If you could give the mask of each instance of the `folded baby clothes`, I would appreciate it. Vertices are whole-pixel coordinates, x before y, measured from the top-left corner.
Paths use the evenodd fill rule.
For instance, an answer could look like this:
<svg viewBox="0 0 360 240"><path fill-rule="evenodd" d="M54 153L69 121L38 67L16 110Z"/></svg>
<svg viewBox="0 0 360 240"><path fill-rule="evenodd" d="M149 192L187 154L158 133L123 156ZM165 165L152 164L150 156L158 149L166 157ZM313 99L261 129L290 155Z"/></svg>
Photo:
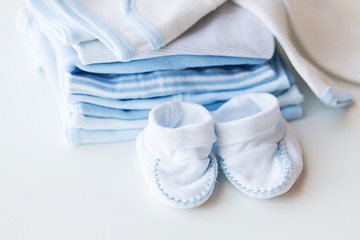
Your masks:
<svg viewBox="0 0 360 240"><path fill-rule="evenodd" d="M46 59L48 61L43 61L50 79L58 79L59 85L62 86L64 82L65 75L75 72L94 72L104 74L125 74L143 72L165 69L181 69L190 67L227 65L242 64L253 64L264 63L264 60L253 59L249 58L243 58L208 56L177 56L160 58L148 59L140 61L133 61L125 63L94 64L87 66L80 64L82 63L76 64L78 60L72 49L68 47L61 45L59 41L53 37L50 37L51 41L43 34L36 21L28 11L25 8L22 15L24 28L33 35L33 44L38 46L36 51L42 60Z"/></svg>
<svg viewBox="0 0 360 240"><path fill-rule="evenodd" d="M319 99L326 104L335 107L349 105L352 101L350 94L345 91L338 90L330 76L313 64L309 58L303 54L298 42L304 42L309 51L315 53L308 53L318 58L314 60L322 60L316 64L330 67L339 64L337 56L331 61L328 54L332 51L336 54L341 52L343 48L341 43L347 41L341 41L337 31L344 32L345 37L352 34L349 29L356 29L351 23L347 28L343 16L340 20L341 24L346 26L343 30L336 28L337 24L329 27L336 30L335 32L331 31L326 32L328 28L319 29L316 24L320 11L321 13L319 20L323 23L328 22L329 16L334 10L329 13L323 9L333 9L333 7L328 7L328 1L317 0L315 6L319 7L313 10L313 4L301 1L287 0L232 0L257 15L269 28L273 33L285 52L295 69L304 80ZM350 47L344 52L338 55L344 57L341 65L347 65L348 60L347 56L355 56L351 59L360 59L353 51L360 50L356 41L348 40ZM351 64L352 69L360 69L354 65L359 66L355 60L355 64ZM341 76L343 71L336 71L340 68L336 67L335 73ZM360 38L360 32L358 29L353 33ZM336 23L338 18L332 18L332 22ZM350 70L352 75L356 70ZM332 49L332 47L338 48L339 50ZM301 37L296 36L300 33ZM351 76L353 79L357 76ZM352 50L351 46L354 46Z"/></svg>
<svg viewBox="0 0 360 240"><path fill-rule="evenodd" d="M103 117L103 118L96 117L80 114L71 114L65 121L68 128L81 129L85 130L102 131L102 130L109 131L118 131L131 130L142 129L146 126L147 122L147 118L143 119L134 119L126 120L118 118ZM292 105L281 108L281 113L284 119L296 119L302 117L302 108L298 105ZM136 138L125 138L128 140L133 140ZM83 144L78 141L73 144ZM90 140L86 140L86 142L90 143ZM144 112L148 112L145 109Z"/></svg>
<svg viewBox="0 0 360 240"><path fill-rule="evenodd" d="M123 141L135 139L136 135L146 126L148 112L154 107L169 101L182 102L191 102L203 105L210 111L216 110L225 102L234 96L251 92L269 92L281 98L283 116L292 119L302 117L302 110L300 104L303 98L294 84L293 77L277 54L269 59L274 50L273 38L268 36L269 31L264 31L265 40L256 40L255 34L250 31L251 27L244 28L243 32L248 34L250 38L238 36L239 42L244 45L244 50L239 50L235 56L225 54L230 48L220 49L219 55L207 55L196 48L188 51L186 55L168 55L176 48L168 49L166 54L159 53L159 57L149 58L141 58L127 62L113 62L95 63L88 65L84 64L80 61L78 52L71 46L63 45L61 41L48 24L38 16L36 10L25 8L22 12L22 23L25 35L30 36L30 43L35 46L43 71L52 84L57 93L59 105L63 118L68 138L71 143L80 144ZM262 26L254 17L235 5L231 3L223 6L212 14L208 16L208 20L199 22L200 26L196 25L187 31L184 38L181 37L173 42L178 47L190 42L194 43L198 32L202 34L207 41L216 35L208 29L226 28L226 13L230 18L242 16L247 22L257 26ZM221 43L221 39L211 42L217 44ZM233 28L233 34L240 31ZM230 47L235 47L235 39ZM254 41L254 44L246 42L249 40ZM39 4L43 1L33 1ZM221 14L215 14L219 10ZM218 18L219 24L215 23ZM100 41L96 39L91 41Z"/></svg>
<svg viewBox="0 0 360 240"><path fill-rule="evenodd" d="M27 18L24 22L28 21L28 28L37 28L40 36L46 34L45 38L48 38L51 42L52 47L55 51L60 65L62 65L66 72L71 72L80 70L93 73L125 74L146 72L162 70L178 70L188 68L216 66L252 64L259 64L264 63L271 58L274 52L274 43L273 36L269 34L264 38L264 43L256 43L260 41L258 36L252 33L253 37L249 40L250 44L246 41L241 41L243 35L239 35L233 41L237 43L241 42L250 53L243 51L235 55L226 55L220 51L218 54L215 50L211 54L203 52L203 55L190 53L198 50L189 49L185 52L181 54L178 53L171 55L160 56L126 62L118 62L105 63L99 62L88 65L83 64L80 60L78 55L73 47L63 45L51 32L47 31L46 26L41 25L38 19L33 17L31 12L27 11ZM223 45L227 44L220 41L217 45L211 47L219 49ZM225 53L234 52L232 48L240 48L237 46L233 46ZM203 40L208 41L208 39L201 39ZM222 28L226 28L225 24ZM211 37L208 37L210 42Z"/></svg>
<svg viewBox="0 0 360 240"><path fill-rule="evenodd" d="M215 110L225 101L234 96L250 92L260 92L267 91L276 94L281 100L282 108L287 119L294 119L302 116L301 106L297 105L303 101L303 97L298 90L296 86L292 86L288 76L284 70L280 68L280 75L275 76L274 81L270 78L256 84L249 84L245 87L237 90L223 90L204 92L198 92L177 94L160 97L132 99L115 99L100 97L93 93L85 92L81 94L72 94L68 95L69 109L70 113L65 115L70 116L68 126L87 129L88 130L120 130L138 128L144 127L146 123L143 119L149 109L168 101L181 101L192 102L204 105L210 111ZM75 108L71 105L80 105L86 103L86 109L82 109L82 114L78 112L79 107ZM110 88L108 94L103 96L110 96L114 89ZM141 95L141 88L134 88L139 90L139 98ZM291 110L287 106L292 106ZM94 109L90 109L94 106Z"/></svg>
<svg viewBox="0 0 360 240"><path fill-rule="evenodd" d="M143 127L138 129L104 130L89 130L82 128L75 128L67 126L66 128L66 132L69 143L76 145L88 144L109 143L117 142L130 141L134 140L143 129ZM301 118L303 114L301 105L291 105L286 107L281 108L281 114L284 119L296 119ZM148 114L149 110L140 111ZM102 123L101 119L97 119Z"/></svg>
<svg viewBox="0 0 360 240"><path fill-rule="evenodd" d="M102 107L91 103L85 103L78 101L73 104L69 104L65 114L66 118L64 120L67 126L74 128L80 128L88 130L120 130L144 128L147 123L146 118L150 109L160 104L170 101L180 102L182 101L202 104L208 111L216 111L222 104L228 100L228 96L232 96L232 94L227 95L224 91L224 100L213 102L212 98L208 98L206 104L203 102L191 101L172 98L142 99L137 100L119 101L119 108ZM294 87L277 96L281 99L281 112L286 119L296 119L302 116L302 109L299 104L303 101L303 97ZM192 100L196 99L195 97L200 95L194 94ZM152 100L156 100L152 105L150 104ZM96 104L101 104L95 100ZM85 109L81 107L85 104Z"/></svg>
<svg viewBox="0 0 360 240"><path fill-rule="evenodd" d="M247 195L256 198L269 198L278 196L288 191L297 179L302 170L303 165L301 149L294 133L289 125L281 117L278 100L270 94L262 93L258 94L249 94L236 97L233 98L223 105L213 114L215 121L215 129L217 137L216 148L217 153L220 159L221 167L225 175L234 186Z"/></svg>
<svg viewBox="0 0 360 240"><path fill-rule="evenodd" d="M214 122L210 113L203 107L199 105L191 103L180 103L170 102L158 106L151 110L149 116L149 123L142 133L139 134L136 143L138 157L143 174L152 191L161 201L170 206L180 208L190 208L198 206L206 201L210 196L214 188L217 174L217 162L211 151L212 145L216 140L214 129Z"/></svg>
<svg viewBox="0 0 360 240"><path fill-rule="evenodd" d="M28 7L39 20L61 39L77 39L77 41L71 41L84 63L108 62L117 59L123 60L147 58L167 54L179 54L178 50L186 47L175 48L167 53L160 53L164 48L160 51L151 51L167 44L182 35L183 31L179 31L171 41L161 41L164 39L147 17L143 18L143 14L150 14L148 10L139 15L136 9L144 6L142 2L128 1L118 8L112 8L113 12L122 9L117 19L102 9L111 9L111 6L116 6L116 2L107 0L102 8L95 7L96 3L89 1L80 2L80 0L66 1L54 0L47 2L40 0L28 0ZM235 0L235 2L245 7L261 18L276 36L296 69L314 92L323 102L331 106L342 106L351 103L351 96L346 92L337 90L330 77L321 71L309 61L308 57L303 56L295 45L291 25L286 19L289 14L286 9L295 16L293 18L300 27L294 28L297 32L303 32L303 20L298 17L304 15L298 14L300 7L292 7L293 3L285 1L286 8L277 0L267 2L240 0ZM207 5L200 10L186 10L193 13L197 11L196 16L197 20L189 23L184 31L192 26L207 13L219 6L224 1L220 1L211 7ZM134 47L122 32L128 33L130 38L135 41L135 45L141 46L143 54L154 53L156 55L140 56L136 52ZM217 14L221 16L231 16L231 3L226 3L221 6L224 10L215 11L223 14ZM202 45L195 50L191 49L195 54L204 54L197 49L203 49L211 54L210 49L223 49L217 45L210 45L206 48ZM350 27L342 28L345 35L349 34L350 30L356 30L353 24L346 24L345 18L341 18L341 24ZM328 70L335 69L332 62L322 57ZM347 51L341 56L356 56L355 51ZM352 80L356 76L354 68L350 66L350 72ZM257 48L261 54L267 52L260 46L269 46L260 44ZM310 49L314 49L313 41L305 41ZM173 15L180 19L186 15L185 10L180 14ZM237 52L230 50L240 48L229 47L225 52ZM169 30L167 24L159 24L164 29ZM137 24L132 24L141 18L141 27ZM337 16L342 15L332 9L332 13ZM355 44L349 40L348 49ZM214 17L217 21L221 23L221 17ZM123 16L128 21L119 21ZM313 31L323 36L322 31ZM242 23L235 18L231 18L235 22ZM63 37L63 33L71 33L66 35L71 37ZM104 52L104 58L100 57L100 52ZM249 31L243 36L251 36ZM335 41L338 46L343 41ZM66 19L63 23L57 18ZM330 39L325 36L317 39ZM152 8L161 9L160 5ZM83 49L81 43L87 44ZM260 38L266 39L266 34ZM228 28L217 28L212 29L230 29ZM308 36L314 34L300 34ZM320 52L317 56L324 56ZM136 36L136 31L141 34ZM341 74L336 69L336 74ZM158 16L158 20L163 18ZM185 42L190 46L190 42ZM199 46L196 42L194 46ZM202 32L198 30L194 32ZM227 39L235 39L230 37Z"/></svg>
<svg viewBox="0 0 360 240"><path fill-rule="evenodd" d="M103 111L99 117L107 116L107 114L116 114L112 111L115 109L120 109L124 111L128 114L132 113L128 110L140 110L147 109L149 110L157 105L167 102L172 101L178 102L183 101L189 102L191 99L195 103L203 105L210 111L215 110L219 107L226 101L231 98L228 91L218 93L216 94L204 94L184 95L186 94L154 98L142 99L115 99L101 98L87 95L77 94L69 94L66 102L72 104L70 105L88 103L88 108L92 108L95 104L97 110ZM295 85L290 85L290 88L282 91L272 93L278 97L282 108L289 105L300 104L303 100L303 96ZM239 93L237 95L248 93L253 91L232 91L233 94ZM92 114L94 114L94 110L92 110Z"/></svg>
<svg viewBox="0 0 360 240"><path fill-rule="evenodd" d="M28 5L30 9L35 10L37 14L48 20L44 21L50 28L54 28L58 38L64 39L66 44L73 44L89 40L89 36L99 40L116 55L119 60L129 60L135 58L138 54L145 53L161 48L176 38L184 32L201 18L226 1L224 0L201 0L194 2L190 0L160 0L153 2L143 0L131 1L133 0L122 1L108 0L102 1L100 8L98 2L90 0L73 0L69 1L57 0L46 1L42 0L28 0ZM46 17L49 13L54 17L50 19ZM62 25L57 23L62 21Z"/></svg>
<svg viewBox="0 0 360 240"><path fill-rule="evenodd" d="M157 105L170 101L184 101L180 98L175 98L174 96L168 97L144 99L118 100L113 100L105 99L83 95L77 95L73 94L69 96L68 101L69 103L67 115L73 117L79 114L87 116L102 118L109 118L127 120L131 120L146 119L151 108L155 107ZM285 91L276 94L280 104L281 110L282 110L288 107L298 106L303 100L303 96L295 85L293 85ZM217 101L207 104L203 104L204 107L210 111L216 111L226 100L223 101ZM300 118L300 116L294 118Z"/></svg>
<svg viewBox="0 0 360 240"><path fill-rule="evenodd" d="M190 55L239 57L261 59L270 59L274 51L274 39L272 34L264 24L256 17L245 9L241 8L230 2L226 2L216 10L201 19L183 34L159 50L140 55L134 59L143 59L175 55ZM82 42L73 46L81 62L86 65L97 63L116 62L120 60L100 41L96 40ZM237 24L228 24L233 22L237 22Z"/></svg>
<svg viewBox="0 0 360 240"><path fill-rule="evenodd" d="M82 71L91 73L112 74L124 74L139 73L163 70L179 70L189 68L233 65L243 65L248 64L252 65L257 64L263 64L269 59L257 58L238 57L197 55L173 55L137 60L126 62L122 62L102 63L86 65L82 64L73 48L68 46L62 45L61 42L52 35L41 30L36 22L31 15L30 16L34 30L32 31L37 31L40 38L45 38L51 42L51 45L55 52L58 62L59 68L67 72L75 72Z"/></svg>
<svg viewBox="0 0 360 240"><path fill-rule="evenodd" d="M114 63L119 65L114 66L113 64L96 64L89 66L84 65L85 69L80 69L74 66L70 69L64 66L65 65L69 66L75 57L69 57L69 55L62 55L65 51L61 46L50 49L44 47L38 50L47 53L55 51L56 60L50 61L46 66L55 65L51 68L56 70L54 75L64 75L64 78L69 79L74 79L75 83L79 78L82 80L86 80L97 83L93 85L100 86L98 90L105 88L106 81L111 81L112 78L123 76L130 78L136 79L136 75L141 75L140 73L129 75L125 75L133 71L130 71L128 66L121 68L121 64L128 64L126 63ZM260 63L253 59L249 59L228 57L223 57L223 59L231 59L230 61L226 60L222 61L218 59L213 64L230 65L236 64L249 65L257 65L255 66L239 66L237 71L242 71L243 68L244 73L239 73L240 76L244 74L253 77L246 77L245 80L251 79L252 82L247 81L244 82L242 78L232 79L232 82L238 81L245 88L254 87L263 81L267 83L271 82L275 82L276 87L274 87L266 91L283 90L289 87L289 78L292 82L292 76L277 55L276 55L273 60L263 64L264 68L260 69L256 68L261 67ZM227 67L222 69L211 68L194 70L194 69L183 71L197 72L201 73L210 72L220 75L226 76L226 73L237 73L233 70L227 72L226 69L232 69L232 67ZM252 73L258 74L258 72L250 72L253 70L264 71L265 75L261 78L254 78ZM48 42L48 39L38 31L40 35L37 42ZM44 44L42 46L49 46L49 48L53 45L58 46L58 42L52 38L52 43ZM162 73L142 73L142 75L153 75L160 79ZM144 70L137 69L137 72L142 71L146 71L150 70L146 66L146 61L141 66ZM198 67L192 60L186 67ZM86 88L86 81L83 81L79 87ZM186 75L181 72L177 72L173 71L174 75ZM202 85L204 82L197 83L193 78L191 81L198 85ZM117 74L113 72L118 71L122 73L123 69L126 74ZM85 92L89 95L97 95L93 92ZM133 85L127 85L129 88L134 86L134 89L140 89ZM98 75L91 74L98 71L102 73ZM161 80L157 82L153 81L153 83L162 84ZM202 56L204 60L205 58L212 59L211 57ZM162 64L153 64L158 68ZM227 86L228 82L224 81L223 85ZM114 98L109 95L108 94L105 98ZM139 79L137 82L142 82L141 76ZM63 82L66 80L59 79L59 82ZM245 73L245 70L249 71L251 74ZM221 90L220 82L218 82L218 86ZM133 63L138 61L130 61L129 64ZM178 60L182 58L182 56L178 56ZM142 95L136 96L132 96L138 98ZM205 63L209 66L209 61ZM179 68L183 68L185 66L179 66ZM172 72L168 71L169 76ZM50 75L51 79L56 79L51 76ZM173 82L176 84L176 78ZM113 94L109 90L109 94ZM53 57L53 53L50 57ZM100 65L105 67L99 67ZM111 75L105 75L107 74L113 74Z"/></svg>

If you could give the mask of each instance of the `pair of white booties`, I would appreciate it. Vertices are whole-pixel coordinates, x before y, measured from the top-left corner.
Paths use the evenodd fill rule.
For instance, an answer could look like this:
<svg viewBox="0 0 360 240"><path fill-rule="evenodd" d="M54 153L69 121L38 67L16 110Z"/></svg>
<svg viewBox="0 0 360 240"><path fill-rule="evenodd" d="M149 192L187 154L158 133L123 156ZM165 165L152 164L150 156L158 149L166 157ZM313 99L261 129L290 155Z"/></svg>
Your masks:
<svg viewBox="0 0 360 240"><path fill-rule="evenodd" d="M218 165L215 154L219 160L222 170L229 181L238 189L245 194L255 198L272 198L287 192L298 178L303 166L301 148L292 129L281 116L278 100L273 95L265 93L257 93L238 96L231 99L212 114L202 106L194 103L178 102L170 102L157 106L150 111L148 125L139 135L136 143L138 158L144 175L152 190L165 204L179 208L190 208L198 206L206 201L210 196L214 188L218 171Z"/></svg>

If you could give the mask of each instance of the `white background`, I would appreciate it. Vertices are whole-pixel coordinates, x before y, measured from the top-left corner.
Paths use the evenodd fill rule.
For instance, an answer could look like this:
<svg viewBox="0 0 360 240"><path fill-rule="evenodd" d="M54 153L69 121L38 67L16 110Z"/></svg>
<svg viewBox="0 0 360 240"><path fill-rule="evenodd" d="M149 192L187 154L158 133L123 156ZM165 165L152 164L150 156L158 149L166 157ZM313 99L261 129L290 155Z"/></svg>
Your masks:
<svg viewBox="0 0 360 240"><path fill-rule="evenodd" d="M179 210L168 208L153 198L144 182L136 159L134 142L73 147L66 144L54 98L45 79L38 75L33 64L33 59L27 47L16 32L14 22L16 10L24 3L20 0L9 1L1 0L0 5L0 176L0 240L46 240L165 239L344 239L348 240L360 238L360 85L338 81L339 85L354 95L355 104L346 109L334 109L321 104L299 78L298 83L305 96L304 108L305 114L303 119L291 122L297 133L302 145L305 164L304 170L296 184L286 195L270 200L257 200L246 197L233 187L220 172L215 190L209 201L200 207L189 210ZM360 24L360 2L356 0L337 0L341 8Z"/></svg>

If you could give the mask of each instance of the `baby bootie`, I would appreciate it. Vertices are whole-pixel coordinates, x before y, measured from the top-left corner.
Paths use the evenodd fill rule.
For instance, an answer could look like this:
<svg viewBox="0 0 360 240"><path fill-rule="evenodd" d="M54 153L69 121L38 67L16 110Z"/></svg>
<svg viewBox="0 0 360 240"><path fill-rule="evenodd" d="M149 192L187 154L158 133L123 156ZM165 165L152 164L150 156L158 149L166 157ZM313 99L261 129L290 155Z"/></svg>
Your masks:
<svg viewBox="0 0 360 240"><path fill-rule="evenodd" d="M172 102L159 105L150 111L148 124L138 137L136 143L138 159L139 159L143 174L154 193L166 204L173 207L182 208L190 208L195 207L205 202L210 196L213 190L218 171L217 160L211 152L212 145L216 140L216 136L214 130L214 121L212 115L202 106L197 104L181 102Z"/></svg>
<svg viewBox="0 0 360 240"><path fill-rule="evenodd" d="M215 122L215 131L218 139L215 145L216 151L220 159L221 168L228 179L234 186L244 193L255 198L269 198L278 196L288 191L297 179L302 169L303 165L301 150L300 146L293 131L287 123L281 116L278 100L273 95L265 93L260 93L256 94L250 94L234 97L220 107L213 115Z"/></svg>

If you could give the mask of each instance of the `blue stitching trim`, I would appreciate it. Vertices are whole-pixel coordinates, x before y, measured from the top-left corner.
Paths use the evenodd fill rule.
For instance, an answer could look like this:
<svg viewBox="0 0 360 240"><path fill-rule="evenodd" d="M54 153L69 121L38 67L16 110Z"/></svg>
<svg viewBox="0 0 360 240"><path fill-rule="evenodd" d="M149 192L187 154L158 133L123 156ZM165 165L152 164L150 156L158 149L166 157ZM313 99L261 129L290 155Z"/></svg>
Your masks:
<svg viewBox="0 0 360 240"><path fill-rule="evenodd" d="M27 7L34 16L29 16L31 17L35 17L40 19L50 25L50 31L52 31L63 40L67 44L72 44L75 42L79 41L81 38L81 34L77 29L72 26L65 23L57 20L56 18L56 14L52 11L45 5L43 1L29 1L29 4L27 4Z"/></svg>
<svg viewBox="0 0 360 240"><path fill-rule="evenodd" d="M211 192L215 183L215 179L217 174L217 163L215 158L210 154L208 157L209 157L210 161L210 165L209 167L211 172L210 174L209 181L205 188L205 192L204 190L200 195L196 196L193 199L195 200L188 200L184 201L182 200L178 200L173 197L170 197L168 193L166 193L164 189L162 187L159 179L158 170L159 162L162 160L158 159L155 159L155 164L153 167L153 176L158 189L159 189L161 194L167 198L167 200L169 200L177 204L185 205L185 206L189 205L193 205L201 201L203 198L208 196Z"/></svg>
<svg viewBox="0 0 360 240"><path fill-rule="evenodd" d="M123 1L123 5L126 16L128 16L130 21L139 32L144 35L144 36L150 44L152 48L152 50L155 50L160 48L166 45L166 43L160 31L154 26L152 24L149 20L146 19L137 12L135 4L135 0L125 0L127 1Z"/></svg>
<svg viewBox="0 0 360 240"><path fill-rule="evenodd" d="M238 189L247 193L260 194L270 194L281 189L282 187L286 185L288 180L290 177L292 170L292 164L289 158L288 159L288 154L286 150L286 146L284 141L280 141L278 144L278 148L280 157L284 162L285 160L285 173L283 177L281 179L281 183L277 186L272 187L270 190L268 189L263 190L250 188L238 182L231 174L225 164L223 159L220 160L221 166L225 175L230 182Z"/></svg>
<svg viewBox="0 0 360 240"><path fill-rule="evenodd" d="M53 0L57 3L55 4L60 7L70 15L70 17L76 21L88 30L109 48L113 52L116 54L120 54L123 59L126 60L134 58L136 55L136 51L132 44L129 42L125 36L112 26L108 24L102 19L88 11L86 7L78 0L73 0L64 2L59 0ZM110 41L107 40L110 39Z"/></svg>
<svg viewBox="0 0 360 240"><path fill-rule="evenodd" d="M341 107L352 103L352 101L353 101L351 96L348 92L344 91L338 91L336 92L329 86L322 94L320 97L320 100L327 105L334 107Z"/></svg>

